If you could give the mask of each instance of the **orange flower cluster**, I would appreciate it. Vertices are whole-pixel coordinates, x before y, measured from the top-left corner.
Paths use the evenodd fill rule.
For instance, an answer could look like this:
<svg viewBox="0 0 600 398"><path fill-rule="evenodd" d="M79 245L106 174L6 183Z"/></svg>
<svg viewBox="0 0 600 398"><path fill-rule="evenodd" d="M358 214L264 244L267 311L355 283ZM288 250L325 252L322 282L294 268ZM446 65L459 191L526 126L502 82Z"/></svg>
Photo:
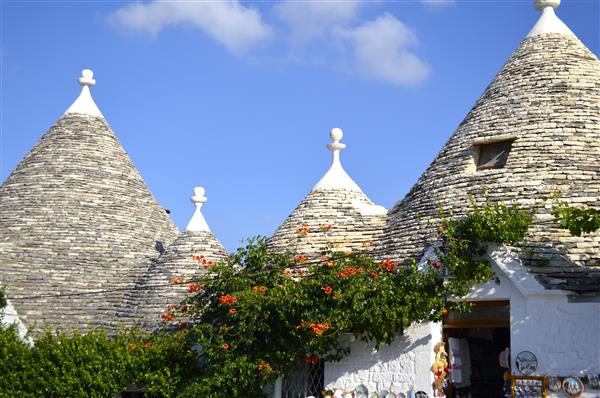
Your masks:
<svg viewBox="0 0 600 398"><path fill-rule="evenodd" d="M231 305L235 304L238 300L237 298L231 295L227 294L228 295L223 295L219 297L219 302L224 305Z"/></svg>
<svg viewBox="0 0 600 398"><path fill-rule="evenodd" d="M204 255L199 255L201 256L194 256L193 259L194 261L198 261L203 269L206 269L217 264L215 263L217 262L206 259Z"/></svg>
<svg viewBox="0 0 600 398"><path fill-rule="evenodd" d="M269 374L273 372L272 366L267 362L265 360L261 360L261 361L258 366L258 370L260 374L264 376L264 375Z"/></svg>
<svg viewBox="0 0 600 398"><path fill-rule="evenodd" d="M384 269L389 272L393 271L397 266L397 263L396 263L389 259L387 259L378 264L379 269Z"/></svg>
<svg viewBox="0 0 600 398"><path fill-rule="evenodd" d="M325 294L327 295L331 294L332 290L331 286L326 286L320 289L324 290Z"/></svg>
<svg viewBox="0 0 600 398"><path fill-rule="evenodd" d="M127 349L130 351L136 348L136 345L134 343L130 343L127 345Z"/></svg>
<svg viewBox="0 0 600 398"><path fill-rule="evenodd" d="M304 264L308 261L308 257L307 257L303 255L299 255L295 257L294 256L293 262L295 265L300 264Z"/></svg>
<svg viewBox="0 0 600 398"><path fill-rule="evenodd" d="M151 344L150 341L147 341L144 346L146 349L150 349L151 348Z"/></svg>
<svg viewBox="0 0 600 398"><path fill-rule="evenodd" d="M233 314L237 313L237 309L235 308L231 308L227 311L231 314Z"/></svg>
<svg viewBox="0 0 600 398"><path fill-rule="evenodd" d="M174 320L176 317L176 315L174 313L170 312L166 312L161 315L161 316L163 320L168 321Z"/></svg>
<svg viewBox="0 0 600 398"><path fill-rule="evenodd" d="M304 237L308 234L310 233L310 229L308 225L304 224L303 223L299 229L298 227L297 233L299 237Z"/></svg>
<svg viewBox="0 0 600 398"><path fill-rule="evenodd" d="M263 293L263 294L267 291L267 287L265 286L254 286L252 289L253 292L256 293Z"/></svg>
<svg viewBox="0 0 600 398"><path fill-rule="evenodd" d="M184 284L185 282L185 278L183 277L175 277L171 279L171 285L175 285Z"/></svg>
<svg viewBox="0 0 600 398"><path fill-rule="evenodd" d="M169 311L174 309L177 307L173 304L168 304L167 306L167 310Z"/></svg>
<svg viewBox="0 0 600 398"><path fill-rule="evenodd" d="M320 259L327 267L332 268L334 265L334 261L330 258L327 256L322 256Z"/></svg>
<svg viewBox="0 0 600 398"><path fill-rule="evenodd" d="M195 292L199 290L203 289L204 285L202 284L199 285L195 283L191 283L188 287L188 292L191 293Z"/></svg>
<svg viewBox="0 0 600 398"><path fill-rule="evenodd" d="M225 343L224 342L221 346L222 349L227 350L229 348L229 344Z"/></svg>
<svg viewBox="0 0 600 398"><path fill-rule="evenodd" d="M319 359L317 355L313 354L305 354L304 357L304 362L308 364L316 365L319 361Z"/></svg>
<svg viewBox="0 0 600 398"><path fill-rule="evenodd" d="M332 230L334 228L332 224L329 224L325 225L320 225L320 230L324 232L328 232Z"/></svg>
<svg viewBox="0 0 600 398"><path fill-rule="evenodd" d="M372 277L375 278L379 275L378 274L377 271L372 271L371 274Z"/></svg>
<svg viewBox="0 0 600 398"><path fill-rule="evenodd" d="M313 333L318 336L321 336L325 331L329 329L329 325L327 321L323 323L311 323L310 326L309 326L312 332Z"/></svg>
<svg viewBox="0 0 600 398"><path fill-rule="evenodd" d="M342 271L338 273L338 277L343 277L354 276L356 275L364 272L364 269L361 267L357 268L351 267L347 267L340 270Z"/></svg>

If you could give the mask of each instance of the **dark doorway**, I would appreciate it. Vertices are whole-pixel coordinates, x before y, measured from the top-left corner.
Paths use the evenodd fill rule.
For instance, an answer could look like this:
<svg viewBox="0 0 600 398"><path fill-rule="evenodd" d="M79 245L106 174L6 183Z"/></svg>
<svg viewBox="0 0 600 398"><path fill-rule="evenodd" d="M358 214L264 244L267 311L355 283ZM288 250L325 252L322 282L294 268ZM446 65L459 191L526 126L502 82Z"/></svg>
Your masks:
<svg viewBox="0 0 600 398"><path fill-rule="evenodd" d="M475 303L471 313L449 313L444 324L444 338L449 355L450 369L449 383L446 392L448 398L505 398L505 373L508 369L501 366L499 360L499 354L510 346L510 329L509 306L508 301Z"/></svg>

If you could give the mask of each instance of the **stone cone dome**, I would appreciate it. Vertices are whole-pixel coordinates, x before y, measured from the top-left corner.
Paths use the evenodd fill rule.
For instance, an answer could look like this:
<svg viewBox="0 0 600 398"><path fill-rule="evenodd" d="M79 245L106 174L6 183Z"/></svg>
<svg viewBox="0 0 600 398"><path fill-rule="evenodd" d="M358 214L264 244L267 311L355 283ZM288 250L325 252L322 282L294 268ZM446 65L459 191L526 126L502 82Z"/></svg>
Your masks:
<svg viewBox="0 0 600 398"><path fill-rule="evenodd" d="M194 283L195 279L200 278L207 273L211 266L225 259L228 254L223 246L210 230L200 210L201 206L206 200L203 188L197 187L191 201L196 205L196 210L185 230L148 269L137 282L135 288L131 293L130 300L139 324L144 329L154 329L164 324L160 314L165 312L168 305L177 305L188 296L190 284Z"/></svg>
<svg viewBox="0 0 600 398"><path fill-rule="evenodd" d="M431 164L406 196L390 210L384 245L388 254L396 259L417 258L436 240L435 229L431 222L439 217L439 208L461 215L471 206L467 195L474 195L477 201L484 200L484 190L488 189L490 201L517 202L534 215L534 222L520 257L545 286L566 289L583 293L600 289L600 236L598 232L578 238L572 237L567 230L560 229L550 212L551 202L544 201L560 190L562 200L575 206L600 208L600 62L566 26L550 25L542 20L512 55ZM497 168L476 167L484 146L496 142L510 143L511 148L504 166Z"/></svg>
<svg viewBox="0 0 600 398"><path fill-rule="evenodd" d="M110 328L119 323L129 323L127 318L117 317L124 304L124 294L147 268L150 260L158 256L160 247L169 245L177 236L177 229L164 209L159 206L103 116L97 110L89 94L89 88L85 85L81 96L67 112L50 129L29 152L0 188L0 280L20 317L28 325L85 329L90 325Z"/></svg>
<svg viewBox="0 0 600 398"><path fill-rule="evenodd" d="M184 231L148 269L136 285L134 291L135 313L139 320L140 326L144 329L154 329L162 324L161 314L165 312L169 304L177 305L189 294L188 289L193 280L203 276L212 263L216 263L227 258L227 253L223 246L210 231Z"/></svg>
<svg viewBox="0 0 600 398"><path fill-rule="evenodd" d="M339 152L346 146L338 142L342 135L341 130L335 128L332 132L333 143L328 146L335 156L331 167L325 175L291 213L270 239L268 244L271 249L281 252L289 252L306 255L317 255L329 249L336 251L370 251L375 247L382 234L386 218L386 209L373 203L347 174L342 168L339 162ZM338 130L339 138L334 134Z"/></svg>

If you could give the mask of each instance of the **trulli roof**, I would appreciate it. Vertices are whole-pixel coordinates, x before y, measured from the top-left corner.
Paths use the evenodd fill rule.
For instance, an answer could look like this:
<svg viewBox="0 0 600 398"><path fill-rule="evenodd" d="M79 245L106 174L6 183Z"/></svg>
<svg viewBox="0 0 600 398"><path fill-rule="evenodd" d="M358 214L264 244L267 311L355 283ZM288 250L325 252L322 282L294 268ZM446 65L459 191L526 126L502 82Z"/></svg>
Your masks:
<svg viewBox="0 0 600 398"><path fill-rule="evenodd" d="M600 208L600 61L556 16L553 8L559 3L555 0L537 0L543 12L539 22L511 56L431 164L406 196L390 210L384 245L389 254L396 258L418 257L435 239L435 231L430 222L437 218L439 207L462 215L469 207L468 195L474 195L480 202L484 197L484 189L488 189L491 201L517 202L534 214L534 222L520 255L529 268L546 287L565 289L581 293L600 291L600 232L573 238L567 230L560 229L550 212L551 202L545 200L560 191L562 201L580 207ZM475 164L478 145L504 140L513 141L505 167L477 170Z"/></svg>
<svg viewBox="0 0 600 398"><path fill-rule="evenodd" d="M156 201L91 97L88 87L95 83L91 71L85 70L80 82L83 86L82 93L69 109L41 138L0 187L0 280L20 317L28 326L75 327L81 330L89 325L109 328L118 323L127 323L129 319L116 317L123 307L125 292L133 287L134 282L148 267L150 260L158 256L157 246L167 246L176 238L178 231L165 211Z"/></svg>
<svg viewBox="0 0 600 398"><path fill-rule="evenodd" d="M139 320L140 326L145 329L154 329L162 324L161 314L166 311L169 304L178 305L188 294L188 289L195 279L203 276L212 265L226 258L227 252L210 230L200 211L200 207L206 200L203 189L198 187L192 201L196 206L196 210L186 229L149 268L138 281L135 288L132 292L131 303L132 312Z"/></svg>
<svg viewBox="0 0 600 398"><path fill-rule="evenodd" d="M327 146L334 153L331 167L316 185L292 212L269 240L269 247L278 251L314 255L330 249L336 251L362 251L371 250L379 239L385 225L386 209L374 204L362 191L341 166L338 153L346 146L339 142L343 135L341 129L333 129L331 135L333 142Z"/></svg>

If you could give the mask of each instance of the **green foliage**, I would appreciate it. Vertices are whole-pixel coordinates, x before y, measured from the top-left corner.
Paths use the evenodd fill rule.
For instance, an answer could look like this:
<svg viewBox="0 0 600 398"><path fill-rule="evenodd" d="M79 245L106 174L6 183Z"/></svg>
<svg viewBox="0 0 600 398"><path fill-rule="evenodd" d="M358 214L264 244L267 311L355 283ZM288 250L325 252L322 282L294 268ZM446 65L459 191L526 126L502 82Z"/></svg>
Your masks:
<svg viewBox="0 0 600 398"><path fill-rule="evenodd" d="M584 233L589 233L594 232L600 229L600 209L582 209L570 206L554 197L556 201L552 208L552 214L559 223L561 228L568 229L572 236L580 236Z"/></svg>
<svg viewBox="0 0 600 398"><path fill-rule="evenodd" d="M463 296L470 287L494 277L490 266L482 256L486 242L513 243L524 237L531 218L516 205L486 205L481 208L477 207L463 219L444 218L439 228L440 244L435 257L427 260L428 266L419 266L413 261L399 264L389 259L377 261L365 255L325 252L311 258L302 255L273 253L266 249L266 238L255 238L221 264L202 263L210 271L203 280L190 281L191 296L165 313L166 327L175 322L181 330L148 336L135 331L125 331L111 338L98 331L85 334L46 333L32 348L19 341L13 328L0 328L0 396L39 397L110 397L131 384L144 386L150 394L163 397L264 397L264 387L302 360L315 365L319 360L336 361L347 355L350 348L341 337L346 333L378 345L389 344L413 323L431 320L440 321L448 307L466 309L465 303L449 302L450 298ZM299 239L312 232L302 230Z"/></svg>
<svg viewBox="0 0 600 398"><path fill-rule="evenodd" d="M255 238L223 264L212 267L209 278L193 281L200 289L172 311L168 318L183 316L195 325L194 334L199 346L199 356L203 358L201 377L191 383L188 391L215 397L263 397L263 387L300 361L314 363L319 360L336 361L347 355L350 349L340 337L348 332L365 341L372 341L376 346L390 343L415 321L440 320L447 307L467 308L466 304L449 302L449 298L463 296L472 285L488 281L493 275L490 265L482 256L487 241L508 244L522 240L532 219L516 205L487 204L481 208L477 207L463 219L444 218L439 230L442 243L435 258L428 260L429 267L417 267L414 261L400 265L389 259L376 261L364 255L325 252L311 258L301 255L272 253L267 250L264 238ZM314 232L302 230L299 239Z"/></svg>
<svg viewBox="0 0 600 398"><path fill-rule="evenodd" d="M62 332L52 333L48 332L37 340L33 348L19 340L15 327L1 327L0 334L0 397L111 397L115 394L125 390L129 384L144 385L150 393L166 397L175 395L175 391L182 388L182 383L193 376L195 365L195 358L187 351L185 341L188 337L188 331L167 335L146 336L136 331L124 331L110 338L103 331L92 331L84 335L75 332L71 336Z"/></svg>

